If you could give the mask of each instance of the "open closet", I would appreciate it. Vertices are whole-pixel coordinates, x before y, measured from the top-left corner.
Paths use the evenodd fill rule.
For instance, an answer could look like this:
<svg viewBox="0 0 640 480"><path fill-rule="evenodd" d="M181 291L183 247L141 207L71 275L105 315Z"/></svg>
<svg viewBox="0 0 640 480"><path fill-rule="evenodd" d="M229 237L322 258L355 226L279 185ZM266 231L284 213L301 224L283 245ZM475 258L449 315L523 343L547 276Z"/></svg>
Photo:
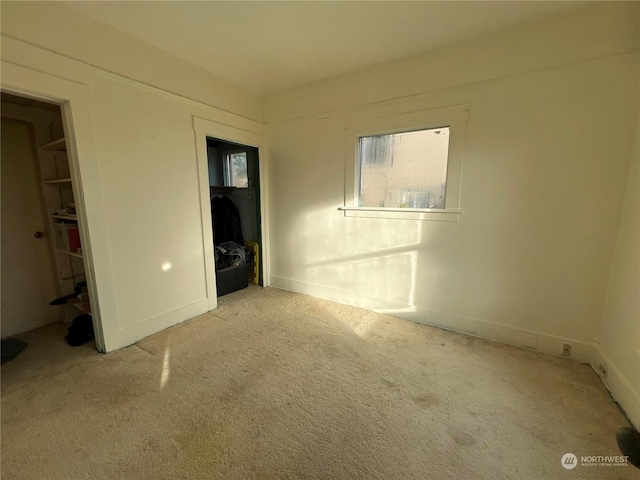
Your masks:
<svg viewBox="0 0 640 480"><path fill-rule="evenodd" d="M246 287L249 283L262 285L262 272L260 266L260 260L262 249L260 208L259 153L257 148L212 138L207 138L207 152L215 260L217 296L221 296Z"/></svg>
<svg viewBox="0 0 640 480"><path fill-rule="evenodd" d="M83 341L75 337L77 345L93 339L93 322L91 316L91 302L87 289L86 274L88 270L83 253L78 217L76 213L74 176L70 167L61 110L59 105L2 92L2 199L2 295L1 334L3 338L20 334L56 322L63 322L72 326L82 325ZM70 345L74 339L66 338Z"/></svg>

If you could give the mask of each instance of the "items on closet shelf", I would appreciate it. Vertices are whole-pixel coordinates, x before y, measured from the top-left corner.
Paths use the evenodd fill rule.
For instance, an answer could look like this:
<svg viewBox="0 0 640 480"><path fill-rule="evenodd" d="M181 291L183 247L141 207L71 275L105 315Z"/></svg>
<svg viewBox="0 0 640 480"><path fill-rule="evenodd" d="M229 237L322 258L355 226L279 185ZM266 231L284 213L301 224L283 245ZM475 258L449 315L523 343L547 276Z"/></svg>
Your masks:
<svg viewBox="0 0 640 480"><path fill-rule="evenodd" d="M63 296L53 300L48 305L58 305L75 304L85 313L91 313L91 306L90 304L86 281L75 283L74 289L74 293Z"/></svg>
<svg viewBox="0 0 640 480"><path fill-rule="evenodd" d="M63 296L53 300L48 304L53 305L61 305L74 304L85 313L74 318L71 325L68 329L68 333L64 338L70 346L79 346L94 338L93 322L91 315L91 308L88 295L86 282L77 282L74 288L74 293Z"/></svg>

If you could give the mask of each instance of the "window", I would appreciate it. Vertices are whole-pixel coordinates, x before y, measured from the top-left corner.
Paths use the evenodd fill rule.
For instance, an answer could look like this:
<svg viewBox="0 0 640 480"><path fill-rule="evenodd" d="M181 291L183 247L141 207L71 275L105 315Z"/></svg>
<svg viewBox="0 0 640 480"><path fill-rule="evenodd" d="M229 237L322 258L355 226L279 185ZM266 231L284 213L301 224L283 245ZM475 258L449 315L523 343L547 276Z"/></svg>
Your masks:
<svg viewBox="0 0 640 480"><path fill-rule="evenodd" d="M434 209L444 209L445 199L450 126L384 135L361 137L359 141L359 173L358 206Z"/></svg>
<svg viewBox="0 0 640 480"><path fill-rule="evenodd" d="M345 144L346 168L345 205L341 210L348 216L457 221L460 212L459 205L463 152L467 111L467 105L449 107L411 112L362 120L348 124L346 128Z"/></svg>
<svg viewBox="0 0 640 480"><path fill-rule="evenodd" d="M246 151L239 151L235 152L230 152L225 154L225 158L223 164L224 184L227 186L233 186L239 188L245 188L249 186L248 184L247 153Z"/></svg>

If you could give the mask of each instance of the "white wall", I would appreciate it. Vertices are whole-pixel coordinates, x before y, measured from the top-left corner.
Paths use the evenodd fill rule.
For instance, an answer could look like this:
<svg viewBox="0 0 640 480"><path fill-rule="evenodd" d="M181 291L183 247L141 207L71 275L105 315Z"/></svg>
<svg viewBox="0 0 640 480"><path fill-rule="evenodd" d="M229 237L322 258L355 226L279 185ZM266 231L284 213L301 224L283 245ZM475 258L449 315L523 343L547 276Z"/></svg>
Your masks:
<svg viewBox="0 0 640 480"><path fill-rule="evenodd" d="M3 2L2 7L2 33L5 38L16 38L37 46L41 49L91 65L166 91L176 93L203 104L252 119L261 119L263 114L263 101L240 87L119 31L103 24L59 2L43 1L28 2Z"/></svg>
<svg viewBox="0 0 640 480"><path fill-rule="evenodd" d="M265 115L270 123L321 113L335 112L350 107L357 107L394 98L399 99L427 93L434 95L444 89L481 83L486 81L539 71L638 50L640 39L637 33L640 20L640 6L635 2L594 2L594 5L541 21L519 25L512 30L429 52L424 55L387 64L383 68L376 66L310 85L299 87L267 98Z"/></svg>
<svg viewBox="0 0 640 480"><path fill-rule="evenodd" d="M47 97L70 99L90 242L102 320L108 338L106 349L111 350L131 343L147 335L208 310L198 169L194 131L194 116L255 132L261 130L261 124L245 117L260 118L261 101L247 92L174 58L169 58L141 43L89 20L59 4L10 3L2 6L2 83L4 88L23 90ZM91 35L78 35L91 30Z"/></svg>
<svg viewBox="0 0 640 480"><path fill-rule="evenodd" d="M600 4L566 15L412 59L296 89L268 99L267 114L271 135L271 283L278 286L522 346L534 342L541 351L560 354L564 340L573 343L573 357L586 361L593 359L593 338L598 334L638 113L638 4ZM337 209L344 204L344 125L355 120L463 103L469 104L459 223L345 217Z"/></svg>
<svg viewBox="0 0 640 480"><path fill-rule="evenodd" d="M636 427L640 427L640 163L639 140L637 132L632 161L630 165L621 219L608 285L599 336L599 352L609 371L608 376L602 376L603 380L623 406Z"/></svg>

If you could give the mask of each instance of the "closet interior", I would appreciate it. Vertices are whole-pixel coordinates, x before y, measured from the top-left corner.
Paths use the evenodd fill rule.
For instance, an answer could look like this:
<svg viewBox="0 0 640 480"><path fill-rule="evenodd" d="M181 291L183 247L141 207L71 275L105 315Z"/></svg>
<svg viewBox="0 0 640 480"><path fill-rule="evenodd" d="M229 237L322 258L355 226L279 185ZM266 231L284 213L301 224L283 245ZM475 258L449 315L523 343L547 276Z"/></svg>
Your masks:
<svg viewBox="0 0 640 480"><path fill-rule="evenodd" d="M60 105L2 92L2 339L60 321L71 325L66 339L69 344L81 344L93 339L93 321L91 317L91 303L87 289L86 276L88 269L83 252L78 216L76 212L76 196L79 186L74 184L74 176L67 154L67 144Z"/></svg>
<svg viewBox="0 0 640 480"><path fill-rule="evenodd" d="M249 283L259 285L263 283L260 265L262 249L260 202L259 161L259 149L253 147L213 138L207 138L207 151L215 260L217 296L221 296L247 287Z"/></svg>

